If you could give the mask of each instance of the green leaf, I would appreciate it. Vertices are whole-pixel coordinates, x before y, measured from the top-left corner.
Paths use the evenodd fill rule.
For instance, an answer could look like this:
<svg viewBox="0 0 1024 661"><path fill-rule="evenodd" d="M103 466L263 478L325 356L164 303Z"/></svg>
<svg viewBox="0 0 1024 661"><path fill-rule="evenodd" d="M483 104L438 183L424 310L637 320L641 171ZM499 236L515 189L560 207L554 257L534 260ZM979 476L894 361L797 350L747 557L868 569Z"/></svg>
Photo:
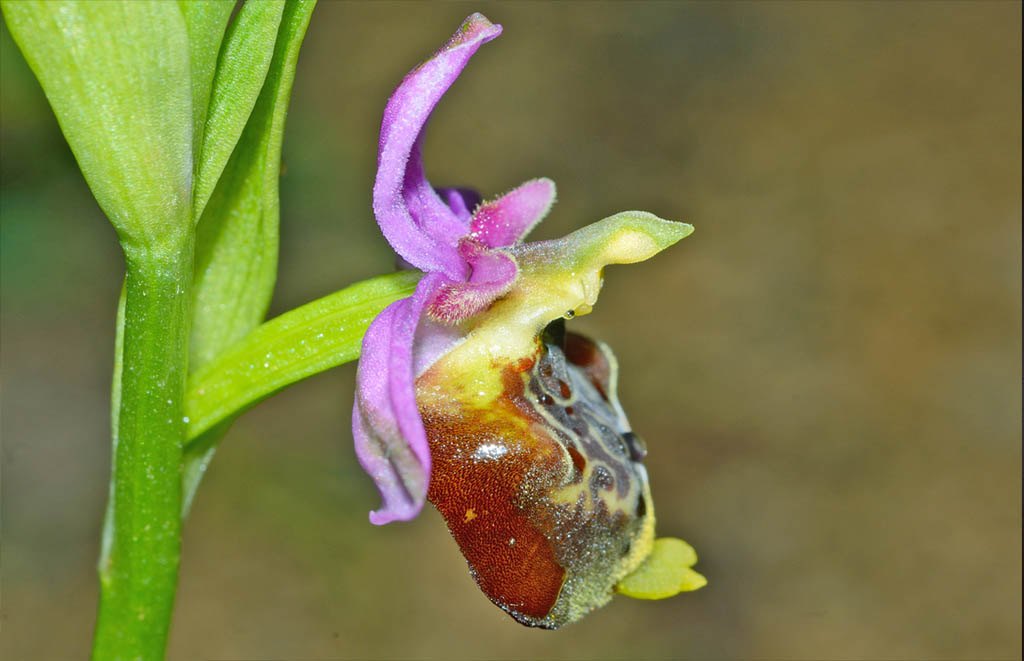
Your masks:
<svg viewBox="0 0 1024 661"><path fill-rule="evenodd" d="M127 253L175 250L191 227L192 119L189 45L185 22L176 2L104 2L39 0L3 1L2 8L11 33L42 86L64 134L95 197L114 226Z"/></svg>
<svg viewBox="0 0 1024 661"><path fill-rule="evenodd" d="M245 2L229 28L221 49L211 92L201 148L196 151L196 176L193 204L194 218L199 219L246 124L260 95L274 55L284 4L284 0L259 0Z"/></svg>
<svg viewBox="0 0 1024 661"><path fill-rule="evenodd" d="M273 52L259 96L239 139L230 139L235 148L222 172L197 228L197 258L190 367L198 369L258 326L266 314L276 277L279 228L279 180L283 130L298 54L315 2L290 2L276 16L254 2L246 3L227 39L219 68L211 108L216 106L217 96L242 87L228 84L243 73L237 68L245 63L244 52L235 45L246 34L250 42L260 35L261 44L271 43ZM183 514L187 514L200 480L230 420L207 433L204 451L185 458ZM217 128L215 108L207 127L207 145L224 146L213 137L226 135L224 127ZM278 32L272 41L266 37L266 27L258 28L255 22L260 16L266 25L275 24Z"/></svg>
<svg viewBox="0 0 1024 661"><path fill-rule="evenodd" d="M191 366L194 371L256 327L263 319L272 294L277 267L280 161L284 124L297 58L313 2L288 4L285 20L280 22L280 35L262 91L197 228L197 258L193 328L191 346ZM212 113L208 131L215 125ZM218 71L218 86L223 78Z"/></svg>
<svg viewBox="0 0 1024 661"><path fill-rule="evenodd" d="M203 443L198 440L204 433L286 386L315 374L355 359L359 356L362 338L373 319L392 302L412 295L422 274L417 271L404 271L364 281L290 311L265 323L190 377L186 392L185 411L187 422L186 463L201 454Z"/></svg>
<svg viewBox="0 0 1024 661"><path fill-rule="evenodd" d="M235 4L234 0L180 0L181 11L184 17L188 34L191 68L193 127L193 154L198 154L201 148L209 100L214 77L217 67L217 60L226 27Z"/></svg>

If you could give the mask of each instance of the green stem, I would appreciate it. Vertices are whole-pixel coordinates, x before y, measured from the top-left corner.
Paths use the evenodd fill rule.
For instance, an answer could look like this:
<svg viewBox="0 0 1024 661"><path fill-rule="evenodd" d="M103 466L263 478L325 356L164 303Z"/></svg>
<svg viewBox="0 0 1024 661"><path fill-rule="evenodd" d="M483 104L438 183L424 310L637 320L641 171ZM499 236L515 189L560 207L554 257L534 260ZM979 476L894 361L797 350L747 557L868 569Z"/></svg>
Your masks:
<svg viewBox="0 0 1024 661"><path fill-rule="evenodd" d="M367 280L292 310L261 325L239 342L205 365L189 379L185 402L188 442L185 453L189 457L203 449L199 440L203 433L286 386L325 370L353 360L359 356L361 340L372 320L389 304L412 294L422 274L415 271L404 271Z"/></svg>
<svg viewBox="0 0 1024 661"><path fill-rule="evenodd" d="M96 659L160 659L164 654L175 596L180 550L182 449L185 437L184 409L194 244L191 235L169 250L127 255L120 376L115 375L115 400L120 401L115 418L112 488L99 571L101 592L93 653Z"/></svg>

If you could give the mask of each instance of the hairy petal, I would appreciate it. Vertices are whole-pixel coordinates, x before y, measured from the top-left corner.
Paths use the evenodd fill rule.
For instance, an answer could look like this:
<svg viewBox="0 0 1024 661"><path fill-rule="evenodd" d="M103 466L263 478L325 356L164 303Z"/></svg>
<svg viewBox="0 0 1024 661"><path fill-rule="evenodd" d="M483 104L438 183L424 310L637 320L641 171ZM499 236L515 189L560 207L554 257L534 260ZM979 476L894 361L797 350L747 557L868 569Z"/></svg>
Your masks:
<svg viewBox="0 0 1024 661"><path fill-rule="evenodd" d="M460 252L472 269L467 282L449 281L441 285L437 293L428 305L427 312L431 318L450 324L461 322L483 311L496 299L508 292L516 278L517 270L515 260L506 253L487 249L476 241L463 239L460 243Z"/></svg>
<svg viewBox="0 0 1024 661"><path fill-rule="evenodd" d="M482 204L474 211L470 226L470 236L491 248L510 246L521 241L548 212L555 200L556 192L554 181L546 178L538 178L525 183L493 201Z"/></svg>
<svg viewBox="0 0 1024 661"><path fill-rule="evenodd" d="M364 337L357 375L357 389L353 413L353 431L356 453L360 463L375 482L383 501L382 507L370 514L370 521L378 525L397 520L410 520L418 514L425 501L431 466L430 453L415 397L413 342L423 309L443 281L443 275L429 274L420 281L414 296L394 303L377 316Z"/></svg>
<svg viewBox="0 0 1024 661"><path fill-rule="evenodd" d="M407 75L389 101L384 113L378 157L378 171L373 193L374 212L384 235L398 254L422 271L443 273L453 279L465 279L466 267L457 253L457 240L465 231L456 231L463 223L437 195L427 181L423 170L421 150L423 128L437 103L461 72L470 58L482 44L498 36L502 29L478 13L469 17L451 39L432 57Z"/></svg>
<svg viewBox="0 0 1024 661"><path fill-rule="evenodd" d="M479 193L473 189L465 188L439 188L437 191L438 195L442 198L452 212L464 223L465 227L463 234L468 233L473 210L481 203L482 199Z"/></svg>

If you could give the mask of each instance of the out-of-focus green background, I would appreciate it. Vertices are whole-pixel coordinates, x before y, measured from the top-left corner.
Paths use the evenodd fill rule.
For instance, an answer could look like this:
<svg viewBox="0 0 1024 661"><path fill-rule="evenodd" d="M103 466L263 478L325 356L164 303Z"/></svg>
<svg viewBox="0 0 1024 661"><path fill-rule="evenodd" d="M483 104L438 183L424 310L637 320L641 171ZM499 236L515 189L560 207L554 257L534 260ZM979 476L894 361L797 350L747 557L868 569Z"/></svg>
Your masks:
<svg viewBox="0 0 1024 661"><path fill-rule="evenodd" d="M559 204L535 235L547 239L620 210L638 208L695 224L694 235L648 264L611 269L596 313L574 324L613 345L622 365L621 395L637 430L646 437L660 533L692 541L710 585L662 603L617 599L579 623L556 633L524 629L491 605L476 588L439 516L431 510L412 523L373 528L365 518L379 498L352 456L349 424L354 368L350 364L295 386L249 412L233 427L208 475L186 529L181 581L170 651L172 658L501 657L1020 658L1021 648L1021 3L511 4L366 4L323 2L314 15L298 70L285 143L280 277L272 314L391 268L392 259L369 211L378 125L386 98L405 72L443 42L469 12L480 9L505 26L505 35L482 49L436 111L426 146L427 170L435 184L468 184L494 195L534 176L551 176L559 186ZM98 588L93 570L108 472L108 394L114 314L122 266L114 236L83 182L38 88L4 28L1 41L3 453L2 655L6 659L82 658L89 648Z"/></svg>

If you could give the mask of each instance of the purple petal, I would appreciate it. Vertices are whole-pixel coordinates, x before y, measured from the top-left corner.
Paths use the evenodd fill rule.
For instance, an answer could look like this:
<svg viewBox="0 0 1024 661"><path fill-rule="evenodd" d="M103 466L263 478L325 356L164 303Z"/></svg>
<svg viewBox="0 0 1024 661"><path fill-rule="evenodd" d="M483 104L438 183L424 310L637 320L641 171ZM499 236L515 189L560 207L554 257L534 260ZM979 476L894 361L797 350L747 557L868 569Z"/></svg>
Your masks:
<svg viewBox="0 0 1024 661"><path fill-rule="evenodd" d="M464 224L463 235L467 233L472 215L472 213L482 200L480 195L476 190L465 188L441 188L436 191L449 208Z"/></svg>
<svg viewBox="0 0 1024 661"><path fill-rule="evenodd" d="M493 248L509 246L521 241L530 230L547 214L555 200L555 183L546 177L526 182L497 199L479 206L474 213L470 226L470 235L485 245Z"/></svg>
<svg viewBox="0 0 1024 661"><path fill-rule="evenodd" d="M462 222L437 195L427 181L423 170L421 150L423 129L433 109L479 47L501 34L501 26L491 24L483 15L476 13L469 17L451 39L429 59L408 74L390 99L384 112L378 158L378 171L373 193L374 212L384 235L392 246L406 261L427 272L441 272L453 279L465 279L466 267L457 253L457 241L465 232Z"/></svg>
<svg viewBox="0 0 1024 661"><path fill-rule="evenodd" d="M383 501L382 507L370 514L370 522L378 525L397 520L408 520L417 516L425 501L431 466L430 453L422 421L416 404L413 365L413 339L426 302L433 298L444 279L438 274L428 274L421 280L413 297L394 302L374 320L363 339L357 374L357 388L353 413L353 431L356 453L360 463L375 482Z"/></svg>
<svg viewBox="0 0 1024 661"><path fill-rule="evenodd" d="M517 267L513 258L502 252L490 250L473 240L463 240L460 244L460 252L472 269L468 282L448 281L441 285L426 309L431 318L450 324L465 320L483 311L496 299L508 292L516 278Z"/></svg>

